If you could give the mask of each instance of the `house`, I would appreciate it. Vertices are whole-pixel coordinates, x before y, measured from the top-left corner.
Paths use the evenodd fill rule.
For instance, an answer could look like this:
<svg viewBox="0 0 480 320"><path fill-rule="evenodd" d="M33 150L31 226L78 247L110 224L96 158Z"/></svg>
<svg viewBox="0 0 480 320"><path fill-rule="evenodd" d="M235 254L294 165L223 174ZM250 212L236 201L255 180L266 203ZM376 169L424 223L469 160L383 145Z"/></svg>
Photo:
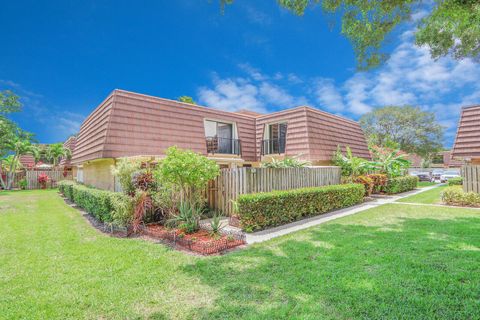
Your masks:
<svg viewBox="0 0 480 320"><path fill-rule="evenodd" d="M262 161L269 161L273 158L300 155L301 159L309 161L314 165L323 165L330 164L334 152L338 145L350 147L354 155L370 159L369 150L362 130L357 122L309 107L303 106L268 114L261 114L245 110L231 112L115 89L84 121L77 137L71 163L74 167L74 175L78 181L103 189L114 190L116 184L110 168L119 158L134 157L149 160L162 159L167 148L174 145L203 154L214 160L222 167L259 166Z"/></svg>
<svg viewBox="0 0 480 320"><path fill-rule="evenodd" d="M63 147L70 150L71 154L73 154L74 148L75 150L76 140L76 136L74 135L72 136L71 136L63 143ZM71 158L64 157L63 156L58 164L66 170L68 170L72 168L71 162Z"/></svg>
<svg viewBox="0 0 480 320"><path fill-rule="evenodd" d="M465 163L480 165L480 105L463 107L458 127L453 149L452 155L454 159L463 161Z"/></svg>
<svg viewBox="0 0 480 320"><path fill-rule="evenodd" d="M452 157L452 150L446 150L439 152L435 153L432 157L429 166L431 168L458 168L462 166L462 162ZM408 159L411 163L411 168L422 168L423 163L424 159L420 156L416 154L409 154Z"/></svg>

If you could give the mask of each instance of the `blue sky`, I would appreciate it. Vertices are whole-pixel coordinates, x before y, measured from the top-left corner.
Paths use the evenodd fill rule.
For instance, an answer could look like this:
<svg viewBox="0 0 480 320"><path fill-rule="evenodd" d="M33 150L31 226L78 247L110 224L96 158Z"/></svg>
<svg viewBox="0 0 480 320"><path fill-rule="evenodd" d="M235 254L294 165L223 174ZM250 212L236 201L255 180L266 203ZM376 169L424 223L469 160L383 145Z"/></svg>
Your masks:
<svg viewBox="0 0 480 320"><path fill-rule="evenodd" d="M461 106L480 103L480 65L468 60L455 61L447 57L433 62L426 49L413 46L413 25L407 23L399 28L391 38L386 49L392 56L383 67L366 73L356 72L354 56L349 42L340 35L338 26L330 27L335 18L327 18L317 7L299 18L278 7L275 1L238 0L221 15L217 0L164 0L135 3L123 1L3 1L0 12L0 28L2 32L2 47L0 51L0 89L11 89L22 97L24 112L13 117L24 129L35 133L39 141L47 143L61 141L77 131L82 121L113 89L118 88L173 99L183 95L190 95L201 104L226 110L246 108L263 112L279 110L305 104L356 119L377 106L412 104L435 112L439 121L446 127L445 146L451 146ZM425 11L419 10L414 15L415 20L424 15Z"/></svg>

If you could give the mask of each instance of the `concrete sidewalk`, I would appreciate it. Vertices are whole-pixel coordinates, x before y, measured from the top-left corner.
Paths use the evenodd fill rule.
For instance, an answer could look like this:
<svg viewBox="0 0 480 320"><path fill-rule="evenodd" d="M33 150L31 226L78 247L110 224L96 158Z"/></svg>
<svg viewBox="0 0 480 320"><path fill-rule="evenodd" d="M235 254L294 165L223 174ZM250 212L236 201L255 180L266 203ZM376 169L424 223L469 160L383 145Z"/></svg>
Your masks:
<svg viewBox="0 0 480 320"><path fill-rule="evenodd" d="M301 230L324 223L328 221L355 214L385 204L391 203L403 198L430 190L439 187L439 185L434 185L436 186L427 187L404 193L400 195L386 196L381 196L375 197L373 201L369 201L355 206L308 218L293 222L285 225L256 232L246 234L246 238L247 244L262 242L277 237ZM237 228L229 227L233 229L239 231L241 230Z"/></svg>

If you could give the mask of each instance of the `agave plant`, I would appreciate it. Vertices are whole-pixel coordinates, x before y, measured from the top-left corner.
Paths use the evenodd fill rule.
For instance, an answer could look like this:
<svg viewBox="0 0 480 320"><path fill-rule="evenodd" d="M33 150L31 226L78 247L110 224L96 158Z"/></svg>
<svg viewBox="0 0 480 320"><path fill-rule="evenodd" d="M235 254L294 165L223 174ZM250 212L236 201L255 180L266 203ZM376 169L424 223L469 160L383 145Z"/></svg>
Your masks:
<svg viewBox="0 0 480 320"><path fill-rule="evenodd" d="M187 234L196 232L199 228L200 212L197 208L189 203L190 202L185 201L180 204L178 208L179 213L173 216L167 221L167 225L174 227L177 227L183 230Z"/></svg>
<svg viewBox="0 0 480 320"><path fill-rule="evenodd" d="M210 225L211 230L210 233L212 236L217 237L219 236L221 231L224 227L221 222L221 216L217 214L215 214L212 218Z"/></svg>

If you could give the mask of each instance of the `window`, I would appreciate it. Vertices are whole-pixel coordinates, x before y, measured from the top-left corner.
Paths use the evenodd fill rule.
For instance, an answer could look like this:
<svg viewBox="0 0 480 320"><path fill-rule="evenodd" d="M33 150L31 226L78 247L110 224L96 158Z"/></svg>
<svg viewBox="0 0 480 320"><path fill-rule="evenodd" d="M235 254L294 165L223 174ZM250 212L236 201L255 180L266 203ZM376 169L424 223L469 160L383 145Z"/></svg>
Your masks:
<svg viewBox="0 0 480 320"><path fill-rule="evenodd" d="M83 171L83 167L78 167L77 172L77 176L76 178L77 182L82 183L84 182Z"/></svg>
<svg viewBox="0 0 480 320"><path fill-rule="evenodd" d="M265 139L262 143L262 154L278 154L285 153L286 137L287 127L287 123L277 123L266 125L264 135Z"/></svg>
<svg viewBox="0 0 480 320"><path fill-rule="evenodd" d="M207 143L207 152L210 153L233 154L240 154L240 143L238 139L235 139L236 137L235 127L233 123L228 123L216 121L209 120L205 120L205 132Z"/></svg>

